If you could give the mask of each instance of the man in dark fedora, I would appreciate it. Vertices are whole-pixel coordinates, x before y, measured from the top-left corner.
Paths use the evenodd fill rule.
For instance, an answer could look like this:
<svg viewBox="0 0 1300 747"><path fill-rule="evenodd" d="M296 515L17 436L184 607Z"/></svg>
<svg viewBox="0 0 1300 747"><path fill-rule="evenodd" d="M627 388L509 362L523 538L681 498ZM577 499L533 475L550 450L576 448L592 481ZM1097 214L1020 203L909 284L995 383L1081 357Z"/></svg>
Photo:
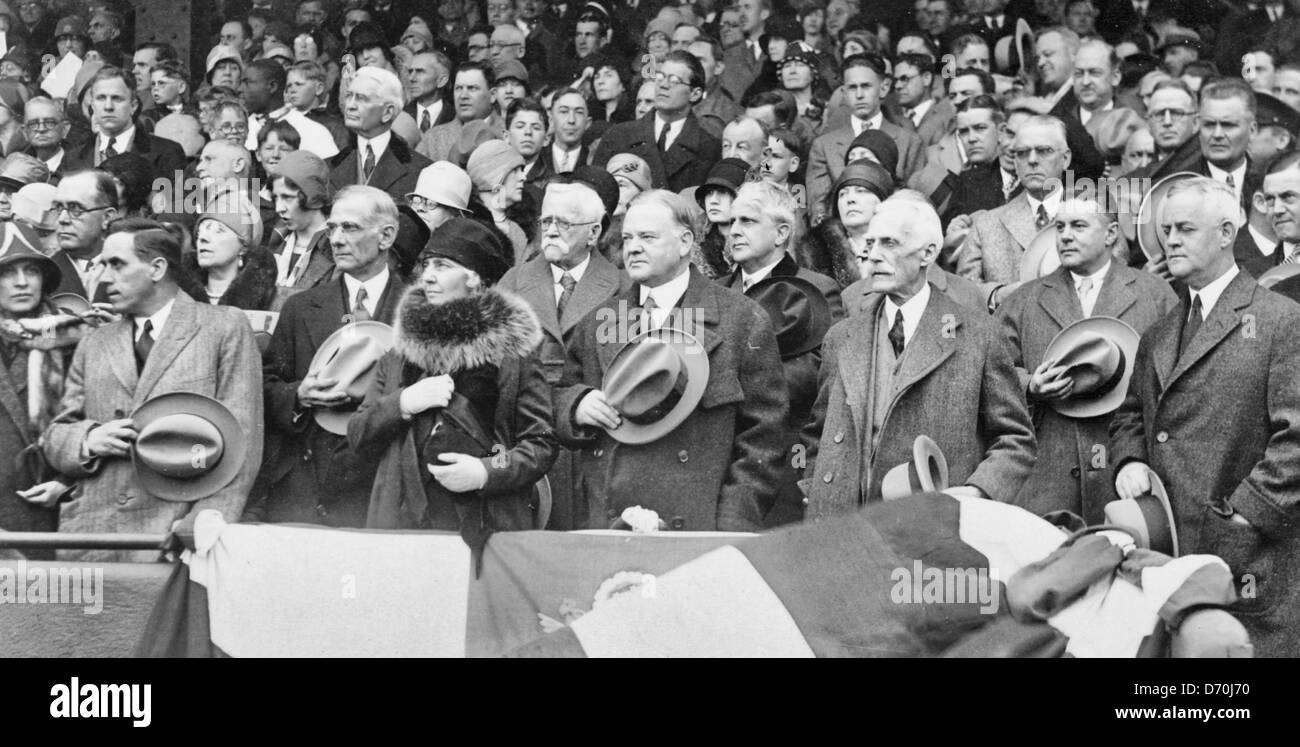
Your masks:
<svg viewBox="0 0 1300 747"><path fill-rule="evenodd" d="M1238 589L1237 611L1260 655L1300 656L1300 640L1294 634L1296 616L1300 613L1300 535L1295 531L1300 514L1300 396L1295 373L1300 362L1300 307L1262 287L1235 264L1232 250L1240 215L1238 197L1223 181L1198 176L1173 184L1155 217L1165 237L1169 271L1188 288L1188 299L1151 327L1143 337L1127 397L1114 416L1110 429L1116 491L1125 500L1150 491L1150 471L1159 476L1168 490L1183 552L1217 554L1231 567Z"/></svg>
<svg viewBox="0 0 1300 747"><path fill-rule="evenodd" d="M623 256L633 287L593 309L570 333L567 362L555 404L559 439L577 450L579 479L589 511L585 527L605 528L627 508L638 505L658 512L670 529L693 531L750 531L761 527L760 505L770 504L788 457L782 434L788 404L775 337L767 316L752 300L710 281L691 266L694 212L684 197L654 189L633 198L623 223ZM650 420L654 439L638 444L623 443L610 433L624 424L625 416L612 406L602 388L610 363L639 330L668 328L690 333L707 358L709 374L698 401L673 428Z"/></svg>
<svg viewBox="0 0 1300 747"><path fill-rule="evenodd" d="M165 533L182 519L190 523L201 510L217 509L228 523L239 519L262 456L263 431L258 350L247 317L233 308L198 303L180 290L181 247L174 236L159 223L142 219L123 219L113 223L100 255L108 301L120 319L90 332L74 354L58 417L41 439L45 456L57 472L81 483L73 499L60 506L60 532ZM245 459L229 482L195 502L175 502L151 493L140 482L130 460L138 430L131 417L137 408L157 394L186 391L216 399L235 416L247 446ZM156 561L158 551L112 552L71 553L86 559Z"/></svg>
<svg viewBox="0 0 1300 747"><path fill-rule="evenodd" d="M1004 342L986 313L961 307L927 283L926 274L944 241L939 217L931 205L911 198L889 198L878 207L866 235L867 271L877 296L864 313L835 325L824 339L818 398L801 438L808 452L803 481L809 520L823 520L855 511L865 503L880 500L882 479L889 469L912 459L912 444L918 435L930 435L947 457L952 494L1006 501L1017 494L1034 464L1034 438L1023 391Z"/></svg>
<svg viewBox="0 0 1300 747"><path fill-rule="evenodd" d="M566 358L566 342L570 333L589 312L627 288L629 280L597 250L599 240L617 203L619 192L616 182L605 170L582 165L571 174L560 176L548 184L542 201L538 232L540 254L529 262L511 268L499 282L498 288L519 294L535 310L541 323L543 339L538 355L548 383L554 387L560 382ZM553 501L550 528L567 530L586 520L587 506L574 504L573 453L562 449L549 475Z"/></svg>
<svg viewBox="0 0 1300 747"><path fill-rule="evenodd" d="M397 239L399 218L397 206L388 194L373 187L355 185L342 189L334 199L325 228L338 278L295 294L286 301L265 356L264 379L268 435L273 437L250 506L250 517L271 522L298 522L351 527L364 527L375 465L362 462L347 446L345 436L324 430L313 417L313 410L348 404L349 396L337 390L338 381L320 379L309 370L319 346L337 330L353 321L375 321L392 325L404 283L390 267L389 256Z"/></svg>
<svg viewBox="0 0 1300 747"><path fill-rule="evenodd" d="M1072 511L1090 525L1101 523L1103 506L1114 497L1110 475L1108 428L1111 414L1125 393L1113 381L1109 390L1086 398L1087 402L1107 401L1102 408L1083 413L1060 407L1060 403L1079 402L1084 384L1075 380L1056 354L1046 355L1062 332L1085 319L1108 316L1122 321L1140 334L1175 307L1178 300L1167 282L1152 273L1134 269L1113 258L1114 245L1122 239L1114 207L1105 193L1081 192L1064 200L1054 223L1056 247L1062 266L1048 275L1028 282L1010 296L995 315L1012 350L1014 364L1027 397L1037 436L1038 458L1032 474L1012 501L1040 516L1054 511ZM1120 363L1131 371L1135 349Z"/></svg>

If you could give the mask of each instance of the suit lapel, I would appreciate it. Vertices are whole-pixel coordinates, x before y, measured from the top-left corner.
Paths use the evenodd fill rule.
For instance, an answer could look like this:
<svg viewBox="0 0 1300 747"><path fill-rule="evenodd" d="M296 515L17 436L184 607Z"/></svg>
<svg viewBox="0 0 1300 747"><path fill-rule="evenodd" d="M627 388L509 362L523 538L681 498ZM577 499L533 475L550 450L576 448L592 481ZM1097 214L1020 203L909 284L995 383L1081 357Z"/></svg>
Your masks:
<svg viewBox="0 0 1300 747"><path fill-rule="evenodd" d="M195 318L196 302L182 291L176 295L173 307L167 319L161 336L156 342L140 374L139 383L135 388L134 405L137 406L143 402L161 377L169 368L180 352L199 331ZM129 360L134 363L134 353L133 348Z"/></svg>
<svg viewBox="0 0 1300 747"><path fill-rule="evenodd" d="M1125 272L1123 266L1118 262L1112 261L1111 266L1105 277L1093 310L1093 316L1107 316L1115 318L1120 318L1138 300L1131 286L1135 279L1133 275Z"/></svg>
<svg viewBox="0 0 1300 747"><path fill-rule="evenodd" d="M593 251L587 268L574 290L573 294L566 306L563 318L558 321L560 331L565 334L584 317L592 309L619 287L619 271L597 252Z"/></svg>
<svg viewBox="0 0 1300 747"><path fill-rule="evenodd" d="M1027 196L1023 193L1007 204L1006 209L1000 216L1001 221L1008 231L1017 242L1022 253L1029 245L1037 232Z"/></svg>
<svg viewBox="0 0 1300 747"><path fill-rule="evenodd" d="M342 326L344 317L348 311L344 304L345 288L344 281L341 275L338 279L329 284L330 291L318 295L314 300L313 313L306 317L308 337L313 350L318 349L331 334Z"/></svg>
<svg viewBox="0 0 1300 747"><path fill-rule="evenodd" d="M1239 310L1248 306L1253 299L1254 290L1257 286L1253 278L1244 273L1240 273L1227 286L1184 353L1178 357L1173 367L1166 390L1184 373L1214 348L1241 323ZM1180 306L1185 318L1190 309L1185 306Z"/></svg>
<svg viewBox="0 0 1300 747"><path fill-rule="evenodd" d="M520 295L531 305L537 314L544 330L557 340L562 340L562 333L556 313L556 301L554 293L550 265L543 256L524 265L521 271L522 281L519 291ZM570 306L577 300L578 290L588 280L585 273L583 278L570 301Z"/></svg>
<svg viewBox="0 0 1300 747"><path fill-rule="evenodd" d="M665 179L669 179L682 169L699 158L697 147L700 141L702 132L694 115L689 113L683 124L682 130L667 151L664 157Z"/></svg>
<svg viewBox="0 0 1300 747"><path fill-rule="evenodd" d="M399 160L395 151L397 137L394 133L391 138L388 146L376 164L375 169L367 183L370 186L387 191L405 174L404 164Z"/></svg>
<svg viewBox="0 0 1300 747"><path fill-rule="evenodd" d="M933 371L945 360L953 354L957 337L956 328L944 329L946 322L942 317L950 316L957 320L959 327L961 317L955 305L940 293L932 291L931 296L912 339L904 353L895 382L890 407L890 411L901 395L916 383Z"/></svg>
<svg viewBox="0 0 1300 747"><path fill-rule="evenodd" d="M1067 269L1063 267L1041 279L1045 288L1038 298L1039 305L1056 324L1060 330L1083 317L1082 308Z"/></svg>
<svg viewBox="0 0 1300 747"><path fill-rule="evenodd" d="M863 434L868 410L868 394L872 390L873 364L877 327L884 298L883 294L866 294L863 300L862 318L853 320L850 334L837 352L840 378L845 390L846 400L854 420L856 432Z"/></svg>

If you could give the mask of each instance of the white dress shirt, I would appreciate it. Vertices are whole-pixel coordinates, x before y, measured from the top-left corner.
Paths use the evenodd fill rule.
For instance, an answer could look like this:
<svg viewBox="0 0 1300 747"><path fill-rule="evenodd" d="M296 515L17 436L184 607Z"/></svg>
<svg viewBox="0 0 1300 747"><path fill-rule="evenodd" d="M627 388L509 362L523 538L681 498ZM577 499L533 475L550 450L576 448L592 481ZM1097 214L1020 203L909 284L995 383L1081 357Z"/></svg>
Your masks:
<svg viewBox="0 0 1300 747"><path fill-rule="evenodd" d="M1276 247L1277 242L1269 238L1257 230L1254 226L1247 224L1249 234L1256 245L1261 255L1267 256L1272 254Z"/></svg>
<svg viewBox="0 0 1300 747"><path fill-rule="evenodd" d="M65 154L64 148L60 148L52 157L44 162L51 174L54 174L60 167Z"/></svg>
<svg viewBox="0 0 1300 747"><path fill-rule="evenodd" d="M1114 109L1114 102L1112 99L1100 108L1094 111L1081 106L1079 112L1079 117L1082 124L1087 125L1090 120L1099 113Z"/></svg>
<svg viewBox="0 0 1300 747"><path fill-rule="evenodd" d="M1088 275L1080 275L1070 271L1075 291L1078 297L1085 317L1091 316L1102 287L1103 281L1112 263L1108 261L1098 272ZM1085 294L1081 287L1082 282L1086 279L1091 281L1091 289Z"/></svg>
<svg viewBox="0 0 1300 747"><path fill-rule="evenodd" d="M855 115L851 115L850 122L855 137L861 134L862 130L873 129L880 130L883 122L883 112L878 112L873 117L867 120L861 119Z"/></svg>
<svg viewBox="0 0 1300 747"><path fill-rule="evenodd" d="M1215 304L1228 285L1240 271L1234 262L1224 274L1198 291L1190 289L1189 308L1194 298L1199 297L1201 301L1202 311L1202 320L1208 318Z"/></svg>
<svg viewBox="0 0 1300 747"><path fill-rule="evenodd" d="M373 320L377 314L377 307L389 279L389 269L385 266L378 274L367 281L363 282L346 273L343 276L348 296L348 310L350 314L359 289L365 286L367 298L362 303Z"/></svg>
<svg viewBox="0 0 1300 747"><path fill-rule="evenodd" d="M579 165L578 158L581 149L580 145L572 150L566 150L557 143L553 143L551 147L552 163L555 173L567 173L573 171ZM676 135L670 128L669 145ZM685 120L680 120L683 125Z"/></svg>
<svg viewBox="0 0 1300 747"><path fill-rule="evenodd" d="M656 307L651 316L652 325L657 328L662 327L672 310L677 306L687 289L690 277L690 269L686 268L675 278L653 288L644 285L640 285L640 302L643 307L650 296L655 299Z"/></svg>
<svg viewBox="0 0 1300 747"><path fill-rule="evenodd" d="M551 263L550 268L552 273L555 298L557 305L563 292L563 287L560 282L563 275L566 271L557 265ZM590 253L584 260L572 269L566 270L576 283L580 282L590 262Z"/></svg>
<svg viewBox="0 0 1300 747"><path fill-rule="evenodd" d="M916 127L919 127L925 116L934 103L933 99L927 96L915 107L908 112L908 116Z"/></svg>
<svg viewBox="0 0 1300 747"><path fill-rule="evenodd" d="M423 119L425 112L429 114L430 128L437 125L438 119L441 114L444 104L443 100L440 98L430 106L426 106L416 103L415 120L418 128Z"/></svg>
<svg viewBox="0 0 1300 747"><path fill-rule="evenodd" d="M900 306L896 305L890 297L886 296L884 303L885 324L892 327L896 312L901 310L903 317L904 346L909 345L914 336L931 295L929 283L923 284L922 289Z"/></svg>
<svg viewBox="0 0 1300 747"><path fill-rule="evenodd" d="M746 290L754 284L759 282L769 276L774 268L784 258L784 254L770 264L763 267L758 270L753 274L746 273L743 269L741 270L742 290Z"/></svg>
<svg viewBox="0 0 1300 747"><path fill-rule="evenodd" d="M1217 181L1226 183L1229 175L1232 177L1232 188L1236 197L1238 202L1240 202L1246 177L1246 163L1244 158L1241 165L1231 171L1227 171L1212 164L1207 164L1210 172L1210 176Z"/></svg>
<svg viewBox="0 0 1300 747"><path fill-rule="evenodd" d="M655 143L657 143L663 127L666 126L669 128L667 138L665 144L665 151L670 148L681 133L685 123L685 118L680 119L670 123L667 123L656 113L654 130L655 138Z"/></svg>
<svg viewBox="0 0 1300 747"><path fill-rule="evenodd" d="M1030 204L1031 214L1036 220L1039 204L1043 205L1050 220L1054 218L1058 211L1063 198L1063 189L1059 187L1041 200L1036 199L1026 191L1025 194Z"/></svg>
<svg viewBox="0 0 1300 747"><path fill-rule="evenodd" d="M113 149L116 154L121 154L129 151L133 142L135 131L135 127L132 125L126 128L122 133L112 137L113 143ZM96 158L106 150L110 138L105 133L101 132L96 137L96 145L95 156Z"/></svg>
<svg viewBox="0 0 1300 747"><path fill-rule="evenodd" d="M368 144L373 150L376 167L390 143L392 135L391 130L387 130L372 139L367 139L357 135L356 155L358 160L358 173L363 175L366 158L366 148Z"/></svg>
<svg viewBox="0 0 1300 747"><path fill-rule="evenodd" d="M143 333L145 321L151 322L151 337L156 343L161 337L161 333L168 319L175 302L174 298L149 317L133 317L134 326L133 331L133 342L139 342Z"/></svg>

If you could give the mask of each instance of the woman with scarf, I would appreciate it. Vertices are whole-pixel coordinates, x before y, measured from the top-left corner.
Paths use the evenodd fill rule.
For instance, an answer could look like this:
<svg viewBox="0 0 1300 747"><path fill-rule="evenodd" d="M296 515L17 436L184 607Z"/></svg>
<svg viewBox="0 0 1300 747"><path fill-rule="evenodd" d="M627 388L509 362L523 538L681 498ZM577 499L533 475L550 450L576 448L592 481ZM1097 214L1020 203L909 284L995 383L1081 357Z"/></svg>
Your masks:
<svg viewBox="0 0 1300 747"><path fill-rule="evenodd" d="M491 287L510 267L489 230L473 219L455 218L439 227L417 259L418 279L405 293L396 315L394 348L381 359L372 385L347 430L351 448L379 459L366 526L374 528L426 528L457 531L478 551L492 532L532 529L537 525L532 490L554 462L558 447L553 434L550 391L534 352L542 339L540 321L525 300Z"/></svg>
<svg viewBox="0 0 1300 747"><path fill-rule="evenodd" d="M71 481L62 480L47 466L37 445L42 432L53 418L63 394L67 365L86 327L80 317L56 308L47 298L61 280L61 271L55 262L17 239L0 259L0 371L0 473L0 531L56 531L59 499L72 487ZM53 560L53 551L28 550L25 554L30 559Z"/></svg>

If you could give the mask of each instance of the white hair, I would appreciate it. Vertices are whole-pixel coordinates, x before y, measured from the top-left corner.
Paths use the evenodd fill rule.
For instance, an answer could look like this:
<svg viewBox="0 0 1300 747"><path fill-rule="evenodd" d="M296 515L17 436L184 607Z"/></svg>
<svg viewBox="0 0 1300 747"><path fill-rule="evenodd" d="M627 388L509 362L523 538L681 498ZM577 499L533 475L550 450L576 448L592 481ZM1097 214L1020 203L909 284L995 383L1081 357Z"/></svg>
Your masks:
<svg viewBox="0 0 1300 747"><path fill-rule="evenodd" d="M921 245L934 244L937 249L942 249L944 240L942 225L939 215L929 201L923 198L919 199L913 190L907 190L913 194L902 194L890 195L877 209L875 215L879 216L885 209L896 209L908 214L905 223L911 237L918 240Z"/></svg>
<svg viewBox="0 0 1300 747"><path fill-rule="evenodd" d="M557 196L572 195L576 193L580 200L576 203L578 207L577 213L584 221L599 222L605 217L604 205L598 193L591 185L581 182L552 182L546 186L546 194L553 194Z"/></svg>
<svg viewBox="0 0 1300 747"><path fill-rule="evenodd" d="M377 95L382 103L391 104L400 112L404 106L403 91L403 86L396 74L385 69L372 66L365 66L358 69L353 76L352 84L362 80L367 80L377 85Z"/></svg>
<svg viewBox="0 0 1300 747"><path fill-rule="evenodd" d="M751 200L759 204L765 214L771 217L775 224L789 226L793 230L795 220L796 206L794 199L787 189L767 181L743 183L738 190L733 203L743 200Z"/></svg>
<svg viewBox="0 0 1300 747"><path fill-rule="evenodd" d="M1179 181L1171 185L1159 207L1158 221L1162 221L1165 207L1173 196L1186 192L1195 192L1201 199L1202 213L1212 218L1215 225L1220 225L1224 220L1231 223L1239 229L1245 222L1242 209L1232 188L1223 183L1209 177L1199 176Z"/></svg>

